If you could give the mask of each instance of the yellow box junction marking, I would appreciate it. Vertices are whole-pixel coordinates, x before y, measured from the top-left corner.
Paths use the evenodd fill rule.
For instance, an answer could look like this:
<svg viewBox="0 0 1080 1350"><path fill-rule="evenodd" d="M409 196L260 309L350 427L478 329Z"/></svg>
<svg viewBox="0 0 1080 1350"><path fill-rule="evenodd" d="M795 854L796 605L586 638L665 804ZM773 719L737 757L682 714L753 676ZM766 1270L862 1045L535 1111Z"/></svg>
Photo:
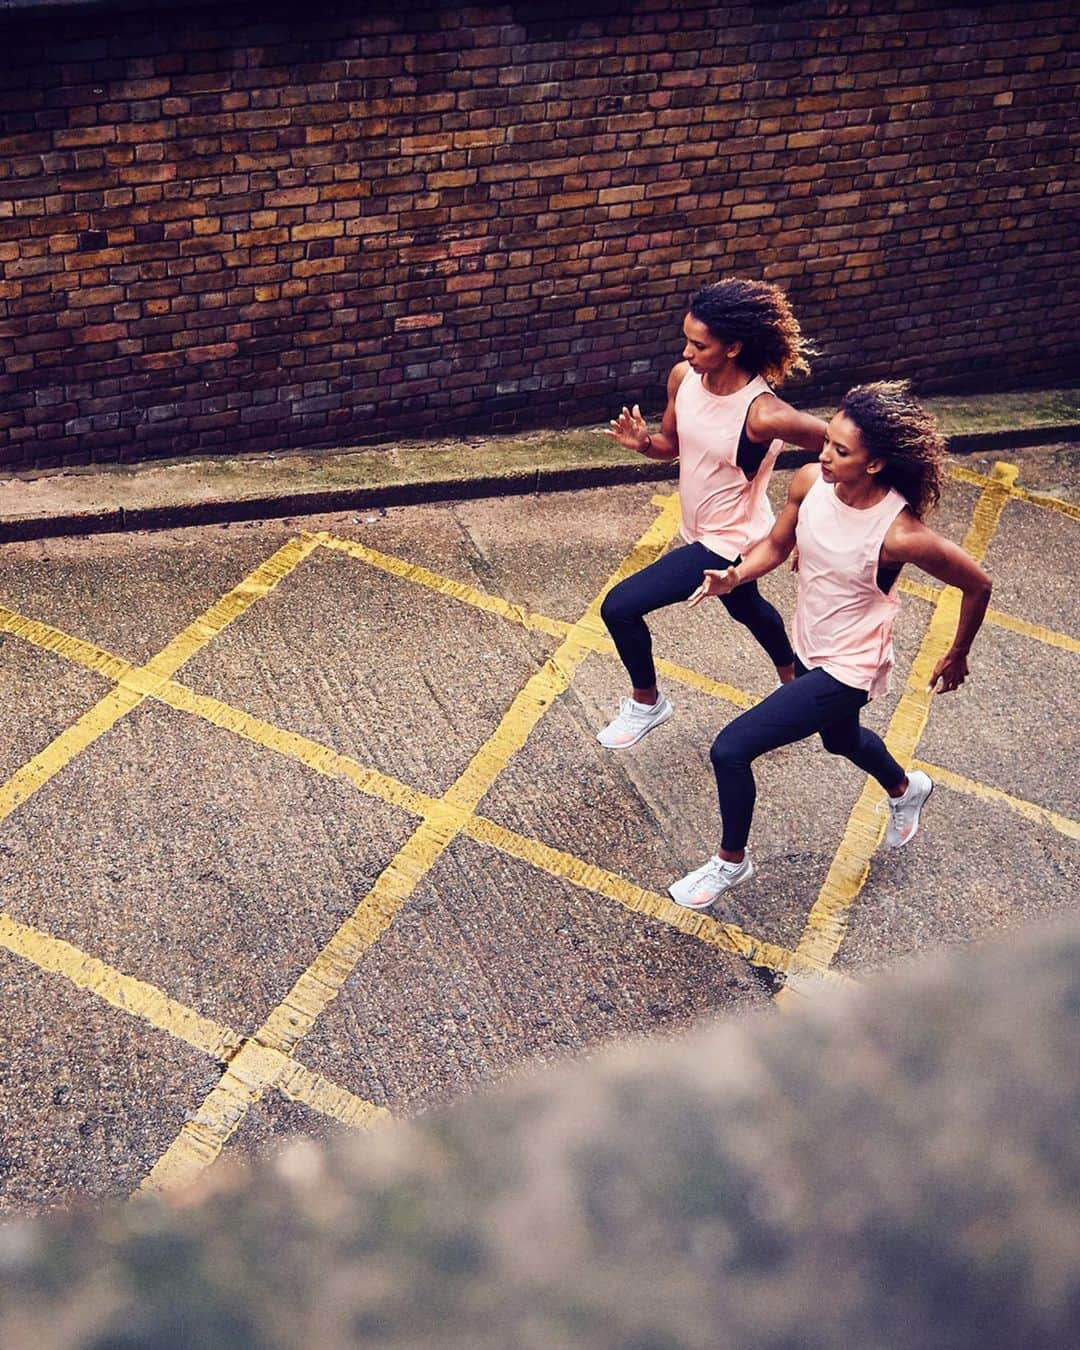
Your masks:
<svg viewBox="0 0 1080 1350"><path fill-rule="evenodd" d="M1057 498L1049 494L1036 492L1016 486L1014 481L1004 482L995 476L1000 467L1000 463L994 466L994 472L989 476L958 466L951 467L948 471L950 477L957 481L985 488L994 486L1003 487L1008 496L1038 507L1060 513L1075 521L1080 521L1080 505Z"/></svg>
<svg viewBox="0 0 1080 1350"><path fill-rule="evenodd" d="M359 543L324 532L310 536L329 549L346 554L390 574L428 588L440 594L511 621L527 629L563 639L571 632L571 623L538 614L467 584L454 581L425 568L413 565ZM743 691L667 660L657 659L657 670L669 678L746 710L759 700ZM578 633L579 640L589 644L592 651L605 655L612 654L615 648L605 629L586 627ZM675 499L671 496L652 499L662 508L669 508Z"/></svg>
<svg viewBox="0 0 1080 1350"><path fill-rule="evenodd" d="M198 1013L173 999L156 986L124 974L71 944L18 921L5 913L0 913L0 946L47 972L61 975L77 987L93 994L113 1007L139 1018L216 1060L227 1060L239 1047L243 1039L239 1033Z"/></svg>
<svg viewBox="0 0 1080 1350"><path fill-rule="evenodd" d="M218 1061L230 1060L245 1042L242 1034L190 1009L154 985L121 972L63 940L58 939L0 912L0 946L46 972L60 976L119 1010L137 1018ZM351 1126L370 1125L390 1113L346 1091L283 1055L276 1070L275 1085L289 1097Z"/></svg>
<svg viewBox="0 0 1080 1350"><path fill-rule="evenodd" d="M984 617L984 624L1000 628L1053 647L1075 654L1080 654L1080 641L1066 634L1043 627L989 607ZM935 604L943 588L904 578L900 583L900 589L904 593Z"/></svg>
<svg viewBox="0 0 1080 1350"><path fill-rule="evenodd" d="M117 686L22 767L0 787L0 822L81 753L175 674L183 664L256 601L266 595L317 546L313 541L291 540L192 623L141 668L125 664ZM6 630L33 641L33 630L45 626L31 624L31 631L8 627L9 622L18 618L5 608L0 614ZM116 670L115 659L102 652L92 668L102 675ZM63 643L49 647L63 657L68 651Z"/></svg>
<svg viewBox="0 0 1080 1350"><path fill-rule="evenodd" d="M1073 840L1080 839L1080 823L1037 804L1012 796L999 789L967 778L950 770L915 758L911 763L911 767L923 770L933 778L935 783L949 788L954 791L986 801L1001 804L1013 812L1039 825L1047 825L1065 837Z"/></svg>
<svg viewBox="0 0 1080 1350"><path fill-rule="evenodd" d="M796 947L796 954L828 967L846 934L849 912L869 876L871 858L880 843L885 825L879 809L882 788L869 777L852 811L840 845ZM889 751L902 763L910 763L928 719L932 696L927 690L934 666L951 644L960 608L960 592L952 586L939 591L931 620L910 670L905 689L884 738ZM978 562L984 557L1018 472L1015 466L998 463L980 495L962 547ZM778 991L774 1001L782 1008L799 996L792 987Z"/></svg>
<svg viewBox="0 0 1080 1350"><path fill-rule="evenodd" d="M294 758L318 772L345 779L362 791L427 818L433 807L453 829L638 912L657 918L720 948L793 978L807 977L844 978L806 953L793 953L750 937L738 928L682 909L620 877L470 813L454 824L455 812L445 798L441 803L331 750L212 699L195 694L167 678L233 618L266 593L318 545L341 551L387 572L548 635L575 639L580 658L589 650L610 653L614 648L597 619L600 596L576 625L549 618L349 540L306 534L284 547L144 667L136 667L94 646L0 607L0 629L76 662L118 684L112 695L122 695L117 715L106 721L103 730L148 695ZM259 1083L259 1097L270 1087L348 1124L367 1124L386 1113L304 1068L279 1051L277 1060L260 1052L273 1048L245 1043L234 1067L238 1082ZM1080 827L1055 813L940 769L933 770L940 783L1005 805L1030 819L1049 824L1070 837L1077 837ZM657 663L665 675L743 708L759 701L750 694L663 660ZM1073 639L990 610L987 621L1073 652L1080 648ZM1077 516L1069 504L1015 489L1009 482L1006 494ZM159 1026L160 1012L152 996L141 1011L135 1003L111 1001ZM200 1017L154 990L168 1012L166 1022ZM938 589L904 580L903 589L924 599L939 600ZM47 969L59 969L29 953L45 948L19 942L20 954ZM1001 487L1001 479L954 472L956 479ZM57 769L97 736L93 736L58 757ZM75 963L95 960L64 943ZM631 557L608 586L638 566ZM13 929L2 929L0 940L13 951L18 947L7 940ZM671 496L653 499L665 510L676 500ZM0 819L29 794L27 790L0 813ZM107 991L110 979L129 980L117 972L102 977ZM238 1033L217 1029L240 1043ZM155 989L133 980L132 988ZM40 934L41 944L57 942Z"/></svg>
<svg viewBox="0 0 1080 1350"><path fill-rule="evenodd" d="M383 933L417 886L455 837L508 762L522 746L552 701L567 688L577 667L591 649L578 633L596 626L601 600L611 586L657 557L676 529L675 512L669 508L659 515L551 657L523 686L487 742L476 752L467 766L390 862L361 902L233 1061L195 1115L159 1159L139 1189L149 1191L167 1190L191 1181L215 1159L252 1104L263 1094L269 1081L266 1055L274 1050L288 1055L340 990L362 956Z"/></svg>
<svg viewBox="0 0 1080 1350"><path fill-rule="evenodd" d="M650 915L714 946L744 956L752 963L782 974L798 967L810 971L810 964L798 962L788 950L753 938L734 925L717 923L709 917L696 915L633 883L475 814L468 819L463 830L476 840L643 914ZM441 810L439 800L298 733L287 731L207 695L199 694L172 680L156 684L151 697L175 710L194 715L251 742L291 758L327 778L347 781L360 792L423 818ZM103 655L113 663L114 675L122 681L138 679L136 668L88 643L40 623L33 623L0 607L0 631L18 632L25 639L52 650L62 644L69 660L89 668L97 668ZM752 697L734 690L748 706Z"/></svg>

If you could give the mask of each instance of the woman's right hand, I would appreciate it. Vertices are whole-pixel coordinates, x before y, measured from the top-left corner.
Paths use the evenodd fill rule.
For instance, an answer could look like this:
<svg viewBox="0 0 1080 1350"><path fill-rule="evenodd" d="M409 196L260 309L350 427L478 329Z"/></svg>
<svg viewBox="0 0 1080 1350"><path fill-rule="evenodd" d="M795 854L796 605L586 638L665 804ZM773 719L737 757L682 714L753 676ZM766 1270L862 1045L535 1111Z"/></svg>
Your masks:
<svg viewBox="0 0 1080 1350"><path fill-rule="evenodd" d="M697 605L706 598L712 596L723 596L729 594L739 585L741 580L736 567L730 567L723 571L705 570L701 584L688 600L688 604L692 607Z"/></svg>
<svg viewBox="0 0 1080 1350"><path fill-rule="evenodd" d="M616 439L624 448L644 454L650 449L652 439L638 405L631 410L624 406L617 419L612 419L606 433Z"/></svg>

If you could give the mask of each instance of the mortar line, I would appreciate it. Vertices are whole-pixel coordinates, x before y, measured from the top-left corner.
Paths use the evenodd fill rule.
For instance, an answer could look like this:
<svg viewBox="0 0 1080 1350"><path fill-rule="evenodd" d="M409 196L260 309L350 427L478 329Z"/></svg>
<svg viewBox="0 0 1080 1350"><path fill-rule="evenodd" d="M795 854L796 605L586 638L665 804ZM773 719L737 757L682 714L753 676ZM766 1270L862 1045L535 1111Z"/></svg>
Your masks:
<svg viewBox="0 0 1080 1350"><path fill-rule="evenodd" d="M554 699L567 688L575 670L591 649L576 634L595 625L601 603L610 587L660 554L676 530L675 511L669 506L657 517L591 603L559 647L521 689L493 732L438 803L439 813L423 820L390 862L369 891L249 1042L239 1051L214 1089L158 1160L139 1189L143 1191L166 1191L193 1179L209 1166L267 1085L266 1052L272 1049L289 1054L340 990L363 955L384 932L419 883L458 834L486 792L522 745Z"/></svg>
<svg viewBox="0 0 1080 1350"><path fill-rule="evenodd" d="M868 777L850 815L842 840L796 946L796 954L828 967L832 963L847 931L849 912L869 877L871 859L884 833L884 820L878 809L881 799L881 786ZM910 762L927 723L932 696L927 690L934 666L950 645L960 609L960 592L945 586L937 597L930 621L910 670L904 692L892 716L885 740L889 751L902 763ZM1010 495L1008 491L1018 472L1015 466L999 462L976 504L962 547L978 562L985 556ZM773 1001L785 1008L800 996L794 988L779 991Z"/></svg>

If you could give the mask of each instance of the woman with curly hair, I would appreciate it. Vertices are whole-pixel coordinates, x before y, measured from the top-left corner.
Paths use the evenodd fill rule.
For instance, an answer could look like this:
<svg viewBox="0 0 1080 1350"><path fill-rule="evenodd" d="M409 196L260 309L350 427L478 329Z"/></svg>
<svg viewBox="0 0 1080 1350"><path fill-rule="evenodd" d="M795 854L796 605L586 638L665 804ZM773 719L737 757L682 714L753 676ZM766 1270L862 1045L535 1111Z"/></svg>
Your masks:
<svg viewBox="0 0 1080 1350"><path fill-rule="evenodd" d="M932 417L913 400L905 383L881 382L851 389L830 423L819 461L794 473L787 500L770 533L736 566L707 572L689 603L693 606L712 595L724 597L780 565L798 547L798 594L793 628L797 678L724 727L711 747L724 833L718 855L668 888L676 903L697 910L710 908L727 890L751 877L755 869L745 852L756 795L751 762L765 752L819 733L826 750L847 757L886 789L890 811L885 843L896 849L913 839L934 784L922 770L906 773L876 734L859 725L859 712L869 699L886 690L893 662L892 626L899 607L898 574L908 562L963 593L954 642L933 670L929 692L956 690L968 675L967 653L984 617L991 589L989 577L961 548L930 530L921 518L938 501L943 473L944 442Z"/></svg>
<svg viewBox="0 0 1080 1350"><path fill-rule="evenodd" d="M738 561L745 550L768 533L774 518L765 490L783 441L818 451L824 442L825 422L785 404L771 389L794 370L806 370L809 347L781 289L766 283L732 278L704 287L693 296L683 323L684 358L669 372L666 404L658 431L650 432L638 406L624 407L607 432L625 447L657 460L678 460L682 545L612 589L600 611L630 678L633 693L621 700L617 716L596 737L606 748L625 749L672 716L672 705L658 690L646 613L688 599L707 569L722 569ZM793 679L793 654L781 617L751 582L722 600L730 615L746 626L769 655L781 681Z"/></svg>

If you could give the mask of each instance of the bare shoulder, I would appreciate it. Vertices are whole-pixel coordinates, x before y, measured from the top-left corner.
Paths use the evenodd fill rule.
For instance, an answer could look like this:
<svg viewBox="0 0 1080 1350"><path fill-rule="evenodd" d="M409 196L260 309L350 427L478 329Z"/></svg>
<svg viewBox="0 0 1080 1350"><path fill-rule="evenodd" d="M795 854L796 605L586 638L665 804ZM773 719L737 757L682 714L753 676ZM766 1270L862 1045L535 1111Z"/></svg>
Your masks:
<svg viewBox="0 0 1080 1350"><path fill-rule="evenodd" d="M823 444L827 433L827 424L814 414L799 411L770 390L757 395L751 403L747 419L747 431L757 444L779 439L804 448L819 450Z"/></svg>
<svg viewBox="0 0 1080 1350"><path fill-rule="evenodd" d="M820 478L820 466L817 462L801 466L793 475L789 485L788 498L788 503L798 506L803 500L812 487Z"/></svg>
<svg viewBox="0 0 1080 1350"><path fill-rule="evenodd" d="M691 368L689 362L681 361L672 368L669 374L667 382L667 391L669 399L673 399L682 382L690 372Z"/></svg>
<svg viewBox="0 0 1080 1350"><path fill-rule="evenodd" d="M891 523L883 541L883 555L886 561L901 562L920 562L927 558L948 551L948 542L918 518L909 506L905 506Z"/></svg>

